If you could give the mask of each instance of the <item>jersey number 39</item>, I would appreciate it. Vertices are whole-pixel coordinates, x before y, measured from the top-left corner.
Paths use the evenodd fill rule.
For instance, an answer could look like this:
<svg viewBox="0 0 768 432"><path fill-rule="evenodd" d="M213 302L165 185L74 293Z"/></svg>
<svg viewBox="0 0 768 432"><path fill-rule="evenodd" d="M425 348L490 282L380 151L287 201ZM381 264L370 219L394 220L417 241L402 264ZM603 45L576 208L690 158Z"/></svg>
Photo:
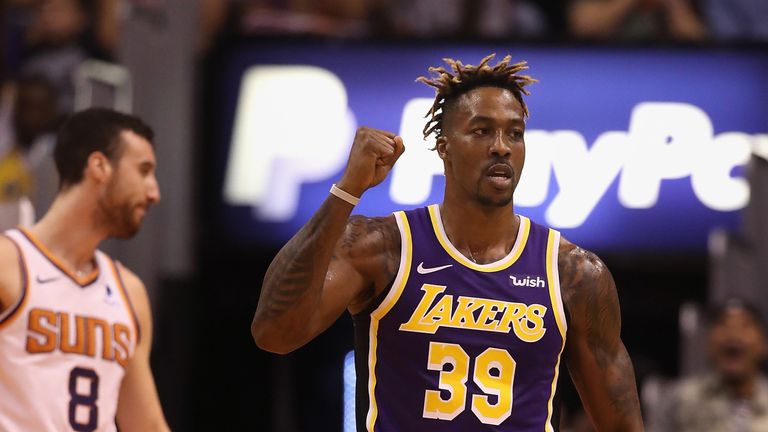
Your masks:
<svg viewBox="0 0 768 432"><path fill-rule="evenodd" d="M473 380L485 394L471 396L471 410L483 424L499 425L511 415L513 399L512 391L516 366L516 362L506 350L495 348L488 348L476 357L474 363ZM430 342L427 366L429 370L440 371L439 380L439 388L449 393L450 397L443 399L440 390L425 390L423 417L444 420L452 420L465 410L467 393L466 383L469 377L470 357L459 344ZM488 395L493 395L497 397L496 403L490 403ZM447 363L452 366L449 371L444 369Z"/></svg>

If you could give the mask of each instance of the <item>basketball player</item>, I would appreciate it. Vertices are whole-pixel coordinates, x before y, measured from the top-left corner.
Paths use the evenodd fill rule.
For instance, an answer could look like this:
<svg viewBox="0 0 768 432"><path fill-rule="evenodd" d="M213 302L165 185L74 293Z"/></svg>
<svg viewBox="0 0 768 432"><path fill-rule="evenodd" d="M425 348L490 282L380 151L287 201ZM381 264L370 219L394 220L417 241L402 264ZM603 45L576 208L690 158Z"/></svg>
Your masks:
<svg viewBox="0 0 768 432"><path fill-rule="evenodd" d="M63 126L58 134L54 157L60 180L59 192L46 215L33 227L10 230L0 237L0 404L0 430L7 432L26 431L116 431L116 422L121 431L168 431L159 402L149 364L152 330L150 310L144 285L135 274L96 248L107 237L129 238L136 234L149 207L161 199L155 174L156 161L152 145L153 131L138 118L104 109L91 109L73 115Z"/></svg>
<svg viewBox="0 0 768 432"><path fill-rule="evenodd" d="M424 134L436 133L436 151L445 167L445 190L443 203L382 218L348 217L359 196L382 181L404 150L403 139L389 132L362 127L357 132L342 179L309 222L283 247L267 271L251 330L259 347L282 354L300 347L328 328L346 308L353 316L356 334L357 426L360 431L552 431L558 428L554 399L561 356L565 361L588 414L598 431L638 431L643 429L632 364L620 337L620 311L613 277L597 256L570 243L556 232L513 212L513 194L524 166L525 87L536 80L518 73L528 68L525 62L510 64L510 56L491 66L492 54L475 67L446 58L449 68L432 68L433 78L419 78L438 92Z"/></svg>

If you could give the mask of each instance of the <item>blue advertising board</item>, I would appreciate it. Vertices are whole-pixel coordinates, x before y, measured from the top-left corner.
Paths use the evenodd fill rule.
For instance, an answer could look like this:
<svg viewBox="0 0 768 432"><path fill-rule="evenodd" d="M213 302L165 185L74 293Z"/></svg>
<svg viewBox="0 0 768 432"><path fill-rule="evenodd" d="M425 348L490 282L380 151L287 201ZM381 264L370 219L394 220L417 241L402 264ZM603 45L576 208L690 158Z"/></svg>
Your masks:
<svg viewBox="0 0 768 432"><path fill-rule="evenodd" d="M768 140L768 55L750 50L650 49L617 48L354 44L288 42L243 46L227 53L218 63L215 80L216 163L221 195L213 225L231 241L279 245L289 239L311 216L327 196L330 185L341 177L356 127L369 126L398 133L404 138L407 150L383 184L365 193L354 212L369 215L379 215L441 201L443 190L442 163L420 134L435 91L414 81L447 56L475 64L490 52L529 62L529 74L538 80L527 99L531 114L526 128L527 161L515 199L516 210L536 221L560 229L566 237L582 246L603 251L705 251L708 234L714 227L737 228L741 209L749 202L749 187L743 175L753 147Z"/></svg>

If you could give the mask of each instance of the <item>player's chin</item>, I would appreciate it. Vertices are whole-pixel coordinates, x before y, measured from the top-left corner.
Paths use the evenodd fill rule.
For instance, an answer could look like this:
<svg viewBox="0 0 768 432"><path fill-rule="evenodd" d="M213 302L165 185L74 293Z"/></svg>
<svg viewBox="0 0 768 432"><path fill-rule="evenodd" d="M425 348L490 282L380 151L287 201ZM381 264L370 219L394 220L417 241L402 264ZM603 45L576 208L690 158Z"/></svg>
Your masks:
<svg viewBox="0 0 768 432"><path fill-rule="evenodd" d="M480 194L478 198L481 204L490 207L504 207L508 205L512 202L512 192L510 191L509 193L497 194Z"/></svg>

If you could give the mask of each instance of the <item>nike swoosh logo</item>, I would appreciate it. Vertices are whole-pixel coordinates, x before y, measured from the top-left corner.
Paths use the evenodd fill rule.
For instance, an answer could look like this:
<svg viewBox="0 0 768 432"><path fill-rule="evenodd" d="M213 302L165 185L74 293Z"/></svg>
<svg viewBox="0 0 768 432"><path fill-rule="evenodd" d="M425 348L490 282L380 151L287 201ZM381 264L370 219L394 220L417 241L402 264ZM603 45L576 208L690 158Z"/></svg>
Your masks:
<svg viewBox="0 0 768 432"><path fill-rule="evenodd" d="M452 267L452 264L444 265L442 266L425 268L423 265L425 263L421 262L418 266L416 271L420 274L427 274L439 271L447 268Z"/></svg>
<svg viewBox="0 0 768 432"><path fill-rule="evenodd" d="M40 275L36 276L36 281L41 284L52 282L59 279L60 278L59 276L55 276L47 278L42 278Z"/></svg>

